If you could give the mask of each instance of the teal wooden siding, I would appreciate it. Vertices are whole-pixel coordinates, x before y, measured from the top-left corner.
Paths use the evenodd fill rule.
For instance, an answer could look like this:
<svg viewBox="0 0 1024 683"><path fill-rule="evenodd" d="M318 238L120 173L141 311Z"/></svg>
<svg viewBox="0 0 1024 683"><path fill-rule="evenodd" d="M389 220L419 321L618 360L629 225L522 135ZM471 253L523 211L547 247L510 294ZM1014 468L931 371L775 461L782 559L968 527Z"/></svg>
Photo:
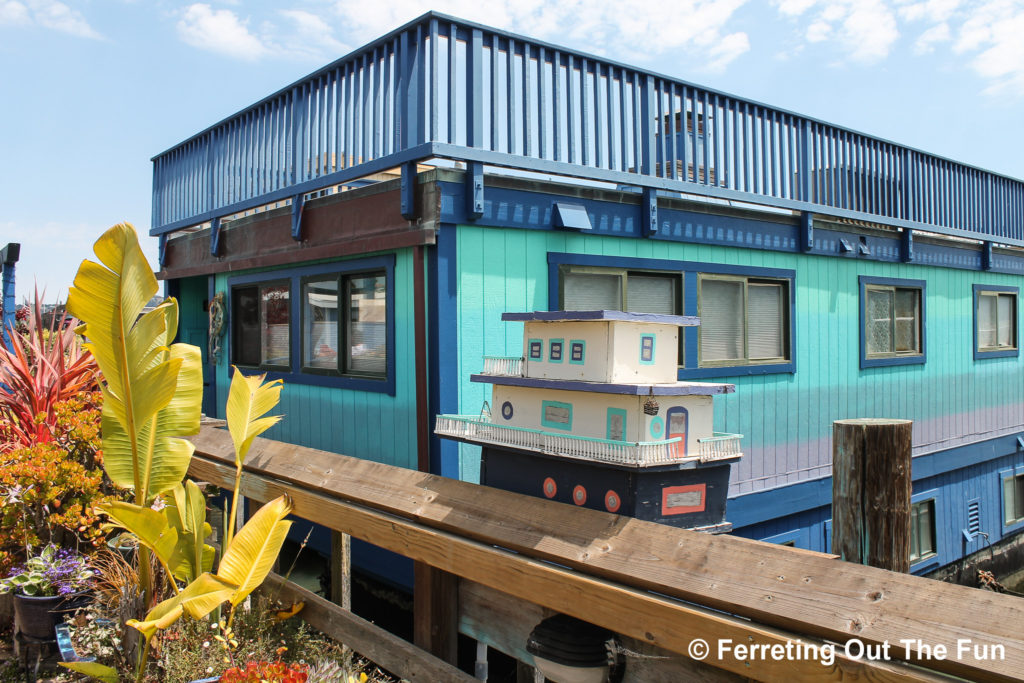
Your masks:
<svg viewBox="0 0 1024 683"><path fill-rule="evenodd" d="M395 276L395 359L396 389L394 397L387 394L285 382L277 412L284 415L284 419L264 435L269 438L403 467L416 468L415 402L412 250L403 250L396 253ZM220 399L217 414L222 417L229 384L230 350L225 340L225 351L216 372L217 394ZM268 279L289 275L287 267L216 275L216 289L227 293L229 278L266 271ZM324 262L305 262L297 265L305 266ZM293 314L300 310L293 305Z"/></svg>
<svg viewBox="0 0 1024 683"><path fill-rule="evenodd" d="M943 450L1024 429L1024 406L1020 389L1024 376L1021 358L973 359L973 284L1019 285L1019 276L953 269L702 245L557 232L460 226L458 230L459 345L460 411L475 414L489 395L488 386L468 382L469 375L482 369L482 355L518 355L522 353L522 324L500 322L501 312L548 309L548 252L565 252L795 270L796 373L717 378L737 385L736 393L715 399L715 430L742 433L745 458L734 469L731 492L735 495L830 474L832 421L851 417L884 417L914 419L914 454ZM860 301L858 277L862 275L927 281L926 302L926 364L862 369L859 365ZM461 475L471 481L478 477L478 448L462 446Z"/></svg>

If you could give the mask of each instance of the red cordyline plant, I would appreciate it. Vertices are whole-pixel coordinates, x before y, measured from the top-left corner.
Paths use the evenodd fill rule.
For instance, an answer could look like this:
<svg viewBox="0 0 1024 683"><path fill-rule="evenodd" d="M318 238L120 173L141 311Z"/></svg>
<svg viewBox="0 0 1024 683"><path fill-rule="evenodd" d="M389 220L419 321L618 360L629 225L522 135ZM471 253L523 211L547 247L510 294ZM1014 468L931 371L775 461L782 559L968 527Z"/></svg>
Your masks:
<svg viewBox="0 0 1024 683"><path fill-rule="evenodd" d="M82 349L74 331L78 321L64 314L51 316L50 325L44 324L40 296L37 290L26 332L8 328L10 343L7 349L0 343L0 452L53 440L54 408L56 404L80 393L98 389L98 366L90 353Z"/></svg>

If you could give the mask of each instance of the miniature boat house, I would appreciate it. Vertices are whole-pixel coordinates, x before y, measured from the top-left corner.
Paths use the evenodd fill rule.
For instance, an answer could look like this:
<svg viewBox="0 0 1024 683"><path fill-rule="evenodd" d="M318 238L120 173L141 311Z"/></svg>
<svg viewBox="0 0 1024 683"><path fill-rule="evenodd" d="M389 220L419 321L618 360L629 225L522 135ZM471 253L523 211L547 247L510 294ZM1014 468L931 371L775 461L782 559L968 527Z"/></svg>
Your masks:
<svg viewBox="0 0 1024 683"><path fill-rule="evenodd" d="M484 357L484 373L471 376L472 381L492 384L492 394L478 416L438 415L435 429L439 435L481 445L481 484L677 526L720 532L731 528L724 520L730 465L741 457L740 435L713 433L713 396L735 391L731 384L676 381L679 327L699 325L697 317L604 311L562 311L502 314L502 321L523 322L523 357Z"/></svg>

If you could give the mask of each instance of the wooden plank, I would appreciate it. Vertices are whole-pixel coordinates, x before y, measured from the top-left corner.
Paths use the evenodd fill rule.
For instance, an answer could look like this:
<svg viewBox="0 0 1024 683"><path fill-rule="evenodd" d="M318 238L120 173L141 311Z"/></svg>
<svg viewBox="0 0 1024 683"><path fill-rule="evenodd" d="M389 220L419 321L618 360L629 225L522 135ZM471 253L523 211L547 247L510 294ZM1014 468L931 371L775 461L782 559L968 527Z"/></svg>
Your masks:
<svg viewBox="0 0 1024 683"><path fill-rule="evenodd" d="M738 537L701 534L497 490L431 475L264 439L256 439L245 468L250 472L265 472L274 478L408 519L430 527L548 561L642 590L660 593L804 635L844 643L853 637L869 644L901 648L900 639L917 638L925 645L955 648L961 638L976 644L1003 645L1004 660L920 660L923 666L978 680L1010 680L1024 670L1024 639L1016 626L1024 607L1023 599L837 561ZM199 454L228 464L233 457L229 435L223 430L204 430L193 438ZM473 580L461 565L450 570ZM971 619L965 619L964 604L971 605ZM334 519L324 523L338 529Z"/></svg>
<svg viewBox="0 0 1024 683"><path fill-rule="evenodd" d="M346 610L351 610L351 536L332 530L331 535L330 580L330 598L332 602Z"/></svg>
<svg viewBox="0 0 1024 683"><path fill-rule="evenodd" d="M912 490L911 469L912 422L908 420L867 419L835 420L833 443L833 548L844 560L904 573L910 571L910 519Z"/></svg>
<svg viewBox="0 0 1024 683"><path fill-rule="evenodd" d="M686 653L695 637L710 643L725 642L785 648L787 643L814 641L790 633L583 574L570 569L436 529L343 500L315 493L263 475L245 472L241 489L254 500L269 500L286 493L292 496L295 515L358 537L379 546L490 587L678 653ZM742 658L727 657L708 663L720 668L769 682L795 677L809 681L835 681L863 675L871 681L942 681L950 679L906 665L854 660L839 652L830 667L812 659L758 660L755 668ZM193 475L224 486L233 476L233 465L195 456L189 469ZM1010 680L1005 676L986 676L976 680Z"/></svg>
<svg viewBox="0 0 1024 683"><path fill-rule="evenodd" d="M426 650L435 656L451 664L457 663L458 653L458 576L417 561L414 565L414 641L416 645Z"/></svg>
<svg viewBox="0 0 1024 683"><path fill-rule="evenodd" d="M437 681L450 681L454 683L470 683L477 679L434 657L404 640L339 606L275 574L270 574L261 590L278 596L284 603L305 602L305 606L299 614L307 623L334 639L343 643L382 668L406 680L433 683Z"/></svg>

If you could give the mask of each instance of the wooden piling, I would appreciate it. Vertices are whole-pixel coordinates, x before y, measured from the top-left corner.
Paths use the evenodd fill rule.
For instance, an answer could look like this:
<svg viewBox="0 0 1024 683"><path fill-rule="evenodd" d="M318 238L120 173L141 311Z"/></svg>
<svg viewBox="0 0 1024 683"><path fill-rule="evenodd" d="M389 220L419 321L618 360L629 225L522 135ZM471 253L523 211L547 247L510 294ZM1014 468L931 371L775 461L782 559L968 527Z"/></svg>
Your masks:
<svg viewBox="0 0 1024 683"><path fill-rule="evenodd" d="M911 497L912 493L911 464L912 420L866 419L835 420L833 435L833 523L832 551L844 560L905 573L909 572Z"/></svg>

